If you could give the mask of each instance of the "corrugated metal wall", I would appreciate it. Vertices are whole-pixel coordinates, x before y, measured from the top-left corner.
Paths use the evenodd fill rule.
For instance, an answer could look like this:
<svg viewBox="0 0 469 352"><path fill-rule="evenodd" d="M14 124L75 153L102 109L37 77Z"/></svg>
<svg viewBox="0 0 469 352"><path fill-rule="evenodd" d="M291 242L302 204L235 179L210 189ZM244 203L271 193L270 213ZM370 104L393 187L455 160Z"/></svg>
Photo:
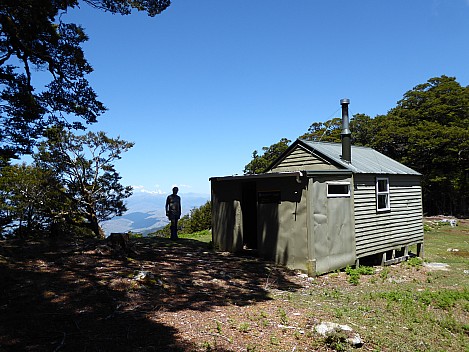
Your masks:
<svg viewBox="0 0 469 352"><path fill-rule="evenodd" d="M376 203L375 176L355 174L354 197L355 204L354 209L356 244L356 252L358 258L383 252L406 245L423 242L423 234L421 190L419 177L403 175L389 175L391 211L381 212L376 212Z"/></svg>

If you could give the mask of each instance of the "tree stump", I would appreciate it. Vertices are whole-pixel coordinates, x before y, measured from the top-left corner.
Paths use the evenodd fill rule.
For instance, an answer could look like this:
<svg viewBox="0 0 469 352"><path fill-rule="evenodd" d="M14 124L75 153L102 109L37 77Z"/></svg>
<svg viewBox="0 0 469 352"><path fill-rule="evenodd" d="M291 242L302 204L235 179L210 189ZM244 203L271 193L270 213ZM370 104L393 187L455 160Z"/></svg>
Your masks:
<svg viewBox="0 0 469 352"><path fill-rule="evenodd" d="M110 245L114 248L117 249L121 249L125 251L127 251L129 248L130 234L128 233L112 233L108 236L107 240Z"/></svg>

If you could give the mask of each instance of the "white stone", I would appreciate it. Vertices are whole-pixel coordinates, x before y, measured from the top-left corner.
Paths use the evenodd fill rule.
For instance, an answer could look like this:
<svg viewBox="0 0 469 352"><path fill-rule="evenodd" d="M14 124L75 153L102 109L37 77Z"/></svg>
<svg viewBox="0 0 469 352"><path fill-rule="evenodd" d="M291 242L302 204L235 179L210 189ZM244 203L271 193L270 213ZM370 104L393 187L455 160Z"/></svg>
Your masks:
<svg viewBox="0 0 469 352"><path fill-rule="evenodd" d="M347 337L348 335L347 341L350 345L355 346L360 346L364 344L359 334L353 332L353 329L349 326L331 322L323 322L315 326L315 331L321 335L324 336L335 331L340 330L347 332Z"/></svg>

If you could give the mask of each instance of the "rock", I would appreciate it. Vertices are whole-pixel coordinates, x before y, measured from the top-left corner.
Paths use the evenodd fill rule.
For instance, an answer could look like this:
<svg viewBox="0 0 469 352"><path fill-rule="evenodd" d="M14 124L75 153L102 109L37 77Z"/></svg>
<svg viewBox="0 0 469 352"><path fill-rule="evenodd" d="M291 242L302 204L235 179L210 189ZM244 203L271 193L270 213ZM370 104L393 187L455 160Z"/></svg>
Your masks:
<svg viewBox="0 0 469 352"><path fill-rule="evenodd" d="M449 265L445 263L439 263L436 262L432 263L424 263L423 265L431 270L439 270L448 271L449 269Z"/></svg>
<svg viewBox="0 0 469 352"><path fill-rule="evenodd" d="M144 281L142 280L152 279L154 277L152 273L149 271L139 271L135 274L134 278L135 280Z"/></svg>
<svg viewBox="0 0 469 352"><path fill-rule="evenodd" d="M315 331L321 335L325 337L329 336L335 333L342 332L346 337L346 342L354 347L360 347L364 344L362 340L358 333L353 332L353 329L349 326L331 322L323 322L315 326Z"/></svg>
<svg viewBox="0 0 469 352"><path fill-rule="evenodd" d="M159 285L164 287L164 284L162 280L154 275L152 272L148 271L138 271L134 276L134 280L138 281L143 284L148 285Z"/></svg>
<svg viewBox="0 0 469 352"><path fill-rule="evenodd" d="M457 226L457 220L455 219L443 219L439 221L441 222L439 223L449 223L451 227L453 227Z"/></svg>

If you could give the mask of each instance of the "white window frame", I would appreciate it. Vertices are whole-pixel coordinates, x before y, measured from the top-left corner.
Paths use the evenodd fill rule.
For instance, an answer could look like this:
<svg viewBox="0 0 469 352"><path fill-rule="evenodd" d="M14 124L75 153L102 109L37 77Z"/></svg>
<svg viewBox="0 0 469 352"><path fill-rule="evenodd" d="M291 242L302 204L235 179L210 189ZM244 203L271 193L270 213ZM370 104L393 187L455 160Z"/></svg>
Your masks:
<svg viewBox="0 0 469 352"><path fill-rule="evenodd" d="M330 198L334 198L345 197L349 198L351 194L351 187L350 182L327 182L327 197ZM336 186L334 185L341 186L347 186L348 188L348 192L346 193L339 193L341 194L334 193L329 193L329 185L331 185Z"/></svg>
<svg viewBox="0 0 469 352"><path fill-rule="evenodd" d="M389 211L391 210L390 199L390 189L389 178L387 177L377 177L376 180L376 186L375 184L376 192L376 208L377 212L382 212ZM385 181L386 183L386 190L381 190L379 189L379 185L380 181ZM385 198L385 207L380 207L380 199L384 196Z"/></svg>

